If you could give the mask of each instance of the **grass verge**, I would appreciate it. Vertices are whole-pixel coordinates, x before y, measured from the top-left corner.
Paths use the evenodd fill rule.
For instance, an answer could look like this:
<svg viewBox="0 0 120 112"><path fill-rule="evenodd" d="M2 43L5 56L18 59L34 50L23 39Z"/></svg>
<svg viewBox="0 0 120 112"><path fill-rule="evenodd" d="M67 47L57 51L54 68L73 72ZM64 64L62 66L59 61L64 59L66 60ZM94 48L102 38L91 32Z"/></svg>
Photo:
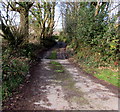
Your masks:
<svg viewBox="0 0 120 112"><path fill-rule="evenodd" d="M81 68L86 72L93 75L99 79L104 80L104 81L109 83L115 86L120 87L120 82L119 84L120 80L119 74L118 70L110 68L111 67L101 67L103 66L99 67L95 67L94 64L89 64L88 62L77 60L79 59L74 59L78 61L74 61L79 64L80 68Z"/></svg>
<svg viewBox="0 0 120 112"><path fill-rule="evenodd" d="M100 79L105 80L105 81L110 83L118 87L120 87L119 81L120 81L119 77L118 76L118 72L110 70L111 69L101 69L103 70L99 69L96 69L96 74L95 72L94 76Z"/></svg>

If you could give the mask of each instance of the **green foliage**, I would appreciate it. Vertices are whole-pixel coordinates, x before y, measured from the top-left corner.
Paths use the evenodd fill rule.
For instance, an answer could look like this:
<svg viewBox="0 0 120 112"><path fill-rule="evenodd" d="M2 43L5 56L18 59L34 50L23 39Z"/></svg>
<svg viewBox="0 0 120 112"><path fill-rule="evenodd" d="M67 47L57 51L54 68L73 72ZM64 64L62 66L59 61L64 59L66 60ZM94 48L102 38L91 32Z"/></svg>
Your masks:
<svg viewBox="0 0 120 112"><path fill-rule="evenodd" d="M65 25L64 23L65 31L63 35L62 33L63 38L65 34L67 38L65 40L74 50L76 54L77 52L77 56L79 60L87 60L95 62L98 66L101 65L109 66L109 64L114 64L112 63L118 60L117 56L118 54L117 49L118 43L117 28L115 28L115 22L116 18L110 19L109 18L108 13L106 7L109 4L105 3L103 3L100 7L99 12L95 17L95 12L96 8L92 5L88 3L78 3L78 8L80 5L80 8L74 9L66 9L67 11L66 10ZM61 39L64 41L64 38ZM72 5L75 6L75 4ZM98 57L98 59L95 58Z"/></svg>
<svg viewBox="0 0 120 112"><path fill-rule="evenodd" d="M9 48L7 42L3 40L3 43L2 58L3 63L2 66L3 71L2 76L3 83L2 86L2 93L3 99L8 98L6 97L11 96L13 90L15 89L24 81L25 77L29 70L29 63L31 60L32 58L32 62L36 57L36 51L41 48L41 46L33 44L24 44L24 46L22 46L18 49L14 49L14 50L11 48Z"/></svg>
<svg viewBox="0 0 120 112"><path fill-rule="evenodd" d="M22 56L23 56L27 57L31 59L35 59L36 58L36 54L35 54L38 49L42 49L44 47L39 45L40 44L35 44L29 43L27 44L26 44L19 49L18 52L19 50L19 55Z"/></svg>
<svg viewBox="0 0 120 112"><path fill-rule="evenodd" d="M52 59L57 59L57 52L56 51L52 51L49 57L47 58Z"/></svg>
<svg viewBox="0 0 120 112"><path fill-rule="evenodd" d="M119 52L119 38L117 34L117 30L118 30L116 26L116 17L115 17L111 19L109 17L108 9L109 3L104 3L102 2L100 6L98 8L98 12L95 16L96 10L97 12L96 5L93 3L87 3L82 2L84 3L72 3L65 5L67 6L64 19L64 32L61 33L60 39L68 44L67 48L72 49L73 49L74 53L73 54L77 61L78 62L80 63L81 67L85 68L86 71L94 74L95 69L99 68L100 67L110 67L108 68L113 69L117 70L119 65L118 58L120 53ZM113 79L112 76L112 74L107 72L106 70L102 70L104 71L100 73L101 79L105 80L115 85L117 85L117 78ZM108 80L107 77L108 75L112 77L110 78L114 80ZM64 37L66 37L66 40L64 40ZM104 72L106 71L107 73Z"/></svg>
<svg viewBox="0 0 120 112"><path fill-rule="evenodd" d="M60 41L64 41L62 42L68 43L69 38L66 38L68 37L64 34L63 30L61 33L60 31L60 35L58 39Z"/></svg>
<svg viewBox="0 0 120 112"><path fill-rule="evenodd" d="M56 44L55 39L57 38L52 37L53 32L54 28L54 24L55 4L57 3L53 2L44 2L44 1L41 3L34 3L34 7L33 4L33 2L18 2L12 3L14 2L9 2L9 6L7 3L5 7L4 8L4 4L2 4L4 9L6 12L5 16L3 15L5 17L0 17L2 26L2 31L4 35L2 35L4 39L2 40L6 42L4 43L3 41L3 48L2 52L3 64L2 66L3 72L2 76L3 80L3 94L2 92L3 99L4 99L11 95L13 90L17 88L24 80L25 76L29 70L29 62L33 61L37 58L36 56L39 51L45 48L49 48ZM30 44L29 41L28 35L29 27L28 27L31 22L34 27L35 25L36 30L34 30L36 34L32 34L33 38L36 37L38 38L39 36L39 42L35 42L38 43L39 43L39 45L35 44ZM19 12L20 16L20 23L19 25L14 23L14 16L11 20L11 18L9 15L8 17L11 7L13 11ZM30 23L28 19L28 18L30 9L33 5L31 12L33 15L30 16ZM55 53L51 54L53 55L52 58L56 58L56 54ZM46 24L48 25L46 28ZM17 25L19 26L14 26Z"/></svg>
<svg viewBox="0 0 120 112"><path fill-rule="evenodd" d="M9 96L10 96L12 92L15 88L19 86L20 82L21 84L23 80L29 69L28 63L28 59L24 57L18 57L20 58L12 57L12 56L8 58L8 56L3 54L3 63L2 67L3 71L2 78L3 82L2 86L2 90L3 94L2 93L3 99L4 99Z"/></svg>

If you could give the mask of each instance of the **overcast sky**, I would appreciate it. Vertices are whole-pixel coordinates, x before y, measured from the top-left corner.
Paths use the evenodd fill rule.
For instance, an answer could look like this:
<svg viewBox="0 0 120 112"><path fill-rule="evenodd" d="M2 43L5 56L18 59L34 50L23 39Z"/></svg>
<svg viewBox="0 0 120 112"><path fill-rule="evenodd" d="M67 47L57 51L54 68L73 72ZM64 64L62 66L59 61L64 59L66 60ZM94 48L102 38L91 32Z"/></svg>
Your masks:
<svg viewBox="0 0 120 112"><path fill-rule="evenodd" d="M56 29L61 29L62 27L62 18L60 14L60 8L58 3L55 9L55 23ZM111 15L116 14L118 12L118 8L115 8L116 9L112 10ZM111 10L113 8L117 5L118 5L118 1L120 1L120 0L115 0L116 2L112 5ZM16 20L17 20L17 23L19 23L20 19L19 21L19 14ZM1 5L0 4L0 9L4 15L4 12L2 8L1 9ZM15 14L12 12L9 14L12 16Z"/></svg>
<svg viewBox="0 0 120 112"><path fill-rule="evenodd" d="M58 4L57 5L55 9L55 23L56 29L62 29L62 18L60 12L60 8Z"/></svg>

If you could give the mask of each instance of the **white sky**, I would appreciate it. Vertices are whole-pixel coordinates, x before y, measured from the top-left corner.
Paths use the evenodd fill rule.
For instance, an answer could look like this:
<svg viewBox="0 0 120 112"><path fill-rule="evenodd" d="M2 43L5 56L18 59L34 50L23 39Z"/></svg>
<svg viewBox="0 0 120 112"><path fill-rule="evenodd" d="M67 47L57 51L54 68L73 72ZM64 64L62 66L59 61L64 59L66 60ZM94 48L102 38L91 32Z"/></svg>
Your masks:
<svg viewBox="0 0 120 112"><path fill-rule="evenodd" d="M62 18L60 14L60 9L58 5L58 3L55 9L55 23L56 29L62 29Z"/></svg>

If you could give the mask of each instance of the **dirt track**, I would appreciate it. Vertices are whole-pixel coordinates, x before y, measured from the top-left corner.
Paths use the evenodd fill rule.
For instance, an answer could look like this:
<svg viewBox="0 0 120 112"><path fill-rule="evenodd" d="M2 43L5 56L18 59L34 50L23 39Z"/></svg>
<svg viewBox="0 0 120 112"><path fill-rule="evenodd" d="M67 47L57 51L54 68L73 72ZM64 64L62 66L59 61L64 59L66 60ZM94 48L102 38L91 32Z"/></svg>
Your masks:
<svg viewBox="0 0 120 112"><path fill-rule="evenodd" d="M117 94L113 93L110 89L103 85L99 83L95 82L95 80L84 74L81 70L76 67L66 59L66 53L64 48L60 47L55 49L56 50L58 51L57 56L58 59L54 60L50 59L47 59L51 53L53 49L46 52L41 61L37 64L33 66L30 72L30 78L27 82L22 88L20 93L19 94L15 94L6 104L5 102L6 109L15 110L118 110L118 98ZM58 62L61 64L64 69L64 72L59 73L55 71L51 64L50 65L51 61Z"/></svg>

